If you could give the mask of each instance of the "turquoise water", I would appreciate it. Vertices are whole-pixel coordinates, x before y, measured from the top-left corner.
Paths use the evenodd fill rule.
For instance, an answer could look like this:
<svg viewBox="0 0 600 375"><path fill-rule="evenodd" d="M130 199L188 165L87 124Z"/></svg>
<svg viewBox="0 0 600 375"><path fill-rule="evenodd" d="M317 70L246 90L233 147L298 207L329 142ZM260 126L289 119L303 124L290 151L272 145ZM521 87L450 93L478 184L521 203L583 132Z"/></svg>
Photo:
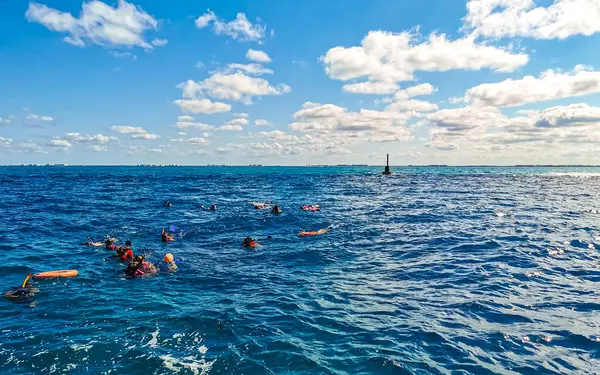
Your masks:
<svg viewBox="0 0 600 375"><path fill-rule="evenodd" d="M39 292L25 301L0 300L0 373L7 374L485 374L596 374L599 366L600 318L598 312L600 225L600 168L397 168L394 176L380 176L380 168L187 167L171 168L111 167L4 167L0 169L0 223L3 233L0 281L4 290L21 283L27 273L69 268L80 270L77 278L34 282ZM107 235L133 242L135 253L145 252L157 264L168 251L177 257L180 271L145 279L126 280L110 251L81 245L90 236L98 240ZM285 210L281 216L254 209L247 201L275 201ZM188 233L169 244L160 243L160 229L172 225ZM321 229L334 222L340 225L326 235L299 239L298 231ZM253 251L240 247L245 236L255 236L264 245ZM321 204L321 212L302 212L298 207L311 202ZM199 208L213 203L221 208L217 213ZM161 206L168 198L174 207Z"/></svg>

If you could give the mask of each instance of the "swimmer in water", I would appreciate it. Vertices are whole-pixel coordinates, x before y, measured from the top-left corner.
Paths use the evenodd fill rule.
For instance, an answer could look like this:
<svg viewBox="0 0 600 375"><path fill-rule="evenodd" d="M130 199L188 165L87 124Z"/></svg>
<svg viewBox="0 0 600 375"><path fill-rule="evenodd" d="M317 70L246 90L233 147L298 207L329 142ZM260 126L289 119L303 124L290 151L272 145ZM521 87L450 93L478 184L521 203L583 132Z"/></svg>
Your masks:
<svg viewBox="0 0 600 375"><path fill-rule="evenodd" d="M116 249L116 253L115 256L122 261L126 261L133 260L134 256L131 248L133 244L129 240L125 242L125 246L119 247Z"/></svg>
<svg viewBox="0 0 600 375"><path fill-rule="evenodd" d="M172 254L168 253L164 257L162 262L159 267L161 272L177 272L178 268L178 267L174 261L174 258Z"/></svg>
<svg viewBox="0 0 600 375"><path fill-rule="evenodd" d="M216 204L212 204L209 209L210 210L214 211L218 210L218 209Z"/></svg>
<svg viewBox="0 0 600 375"><path fill-rule="evenodd" d="M146 261L144 256L137 255L133 260L128 266L125 270L127 277L132 278L154 276L157 272L156 267L151 263Z"/></svg>
<svg viewBox="0 0 600 375"><path fill-rule="evenodd" d="M319 235L324 234L330 231L333 227L331 225L328 227L317 231L307 232L300 232L299 235L300 236L302 237Z"/></svg>
<svg viewBox="0 0 600 375"><path fill-rule="evenodd" d="M105 243L101 241L97 242L94 242L89 236L88 239L87 245L89 246L100 247L105 245Z"/></svg>
<svg viewBox="0 0 600 375"><path fill-rule="evenodd" d="M161 240L164 242L174 241L175 239L171 236L163 229L162 228L161 235Z"/></svg>
<svg viewBox="0 0 600 375"><path fill-rule="evenodd" d="M243 241L242 246L245 248L255 248L255 247L260 245L254 239L250 237L246 237Z"/></svg>
<svg viewBox="0 0 600 375"><path fill-rule="evenodd" d="M274 205L272 209L271 213L279 214L283 212L282 211L280 207L278 206L280 205Z"/></svg>
<svg viewBox="0 0 600 375"><path fill-rule="evenodd" d="M23 301L22 300L30 299L35 293L40 290L36 288L33 288L29 280L33 274L29 273L23 282L20 287L13 287L9 290L2 294L6 299L17 300Z"/></svg>
<svg viewBox="0 0 600 375"><path fill-rule="evenodd" d="M172 203L170 201L166 201L164 204L165 207L171 207L172 205Z"/></svg>

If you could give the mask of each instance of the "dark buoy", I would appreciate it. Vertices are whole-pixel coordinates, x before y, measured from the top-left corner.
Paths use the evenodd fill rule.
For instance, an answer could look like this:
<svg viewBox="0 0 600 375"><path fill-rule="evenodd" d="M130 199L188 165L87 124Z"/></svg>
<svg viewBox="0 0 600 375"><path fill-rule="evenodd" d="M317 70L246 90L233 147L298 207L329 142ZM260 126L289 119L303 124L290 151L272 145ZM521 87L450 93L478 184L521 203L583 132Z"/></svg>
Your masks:
<svg viewBox="0 0 600 375"><path fill-rule="evenodd" d="M385 169L382 173L384 175L390 175L393 173L390 171L389 160L389 154L387 154L387 161Z"/></svg>

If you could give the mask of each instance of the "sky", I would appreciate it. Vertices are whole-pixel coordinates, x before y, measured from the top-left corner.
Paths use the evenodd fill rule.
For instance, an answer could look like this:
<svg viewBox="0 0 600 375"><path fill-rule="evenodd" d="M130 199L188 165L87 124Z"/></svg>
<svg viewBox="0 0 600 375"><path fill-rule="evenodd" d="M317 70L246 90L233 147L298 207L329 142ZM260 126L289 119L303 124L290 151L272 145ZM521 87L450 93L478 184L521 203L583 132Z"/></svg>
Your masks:
<svg viewBox="0 0 600 375"><path fill-rule="evenodd" d="M393 164L503 165L524 164L600 164L600 67L595 67L600 59L600 0L376 0L280 1L268 0L210 1L121 1L42 0L38 1L0 0L0 164L58 163L103 165L160 164L204 165L209 164L303 165L308 164L382 164L388 152Z"/></svg>

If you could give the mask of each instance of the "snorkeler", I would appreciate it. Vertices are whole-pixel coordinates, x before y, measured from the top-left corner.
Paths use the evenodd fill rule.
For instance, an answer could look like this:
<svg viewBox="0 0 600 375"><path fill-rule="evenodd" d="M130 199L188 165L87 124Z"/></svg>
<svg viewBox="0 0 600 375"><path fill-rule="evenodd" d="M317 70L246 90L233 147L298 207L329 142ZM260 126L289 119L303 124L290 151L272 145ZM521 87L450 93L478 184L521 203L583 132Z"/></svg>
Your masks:
<svg viewBox="0 0 600 375"><path fill-rule="evenodd" d="M218 210L218 209L216 204L212 204L209 209L210 210L214 211Z"/></svg>
<svg viewBox="0 0 600 375"><path fill-rule="evenodd" d="M115 256L121 260L124 261L132 260L134 257L131 247L132 247L132 243L129 240L125 242L125 246L119 247L116 249L116 253Z"/></svg>
<svg viewBox="0 0 600 375"><path fill-rule="evenodd" d="M144 256L137 255L133 260L128 266L125 270L126 275L131 278L140 277L146 277L155 275L157 272L156 267L151 263L146 261Z"/></svg>
<svg viewBox="0 0 600 375"><path fill-rule="evenodd" d="M271 213L279 214L283 212L282 211L280 207L278 206L280 205L274 205L272 209Z"/></svg>
<svg viewBox="0 0 600 375"><path fill-rule="evenodd" d="M106 249L115 251L116 249L117 251L118 247L114 242L115 242L114 239L110 238L107 238L104 243L105 243Z"/></svg>
<svg viewBox="0 0 600 375"><path fill-rule="evenodd" d="M89 236L88 238L88 242L86 244L89 246L100 247L105 245L105 242L101 241L97 242L94 242Z"/></svg>
<svg viewBox="0 0 600 375"><path fill-rule="evenodd" d="M242 246L246 248L255 248L255 247L260 245L254 239L250 237L246 237L243 241Z"/></svg>
<svg viewBox="0 0 600 375"><path fill-rule="evenodd" d="M174 241L176 239L170 235L163 229L162 228L161 235L161 240L164 242Z"/></svg>
<svg viewBox="0 0 600 375"><path fill-rule="evenodd" d="M165 272L177 272L178 268L178 267L174 261L174 258L172 254L168 253L163 259L163 261L159 266L160 271Z"/></svg>
<svg viewBox="0 0 600 375"><path fill-rule="evenodd" d="M172 205L173 204L169 201L165 201L164 206L167 207L171 207Z"/></svg>
<svg viewBox="0 0 600 375"><path fill-rule="evenodd" d="M330 231L333 227L333 225L331 225L326 228L318 230L318 231L301 232L300 231L299 236L303 237L308 236L312 236L324 234Z"/></svg>
<svg viewBox="0 0 600 375"><path fill-rule="evenodd" d="M3 292L3 296L8 299L17 300L21 300L26 299L33 296L36 292L40 291L36 288L33 288L29 280L33 274L29 273L23 282L20 287L13 287L9 290L4 293Z"/></svg>

